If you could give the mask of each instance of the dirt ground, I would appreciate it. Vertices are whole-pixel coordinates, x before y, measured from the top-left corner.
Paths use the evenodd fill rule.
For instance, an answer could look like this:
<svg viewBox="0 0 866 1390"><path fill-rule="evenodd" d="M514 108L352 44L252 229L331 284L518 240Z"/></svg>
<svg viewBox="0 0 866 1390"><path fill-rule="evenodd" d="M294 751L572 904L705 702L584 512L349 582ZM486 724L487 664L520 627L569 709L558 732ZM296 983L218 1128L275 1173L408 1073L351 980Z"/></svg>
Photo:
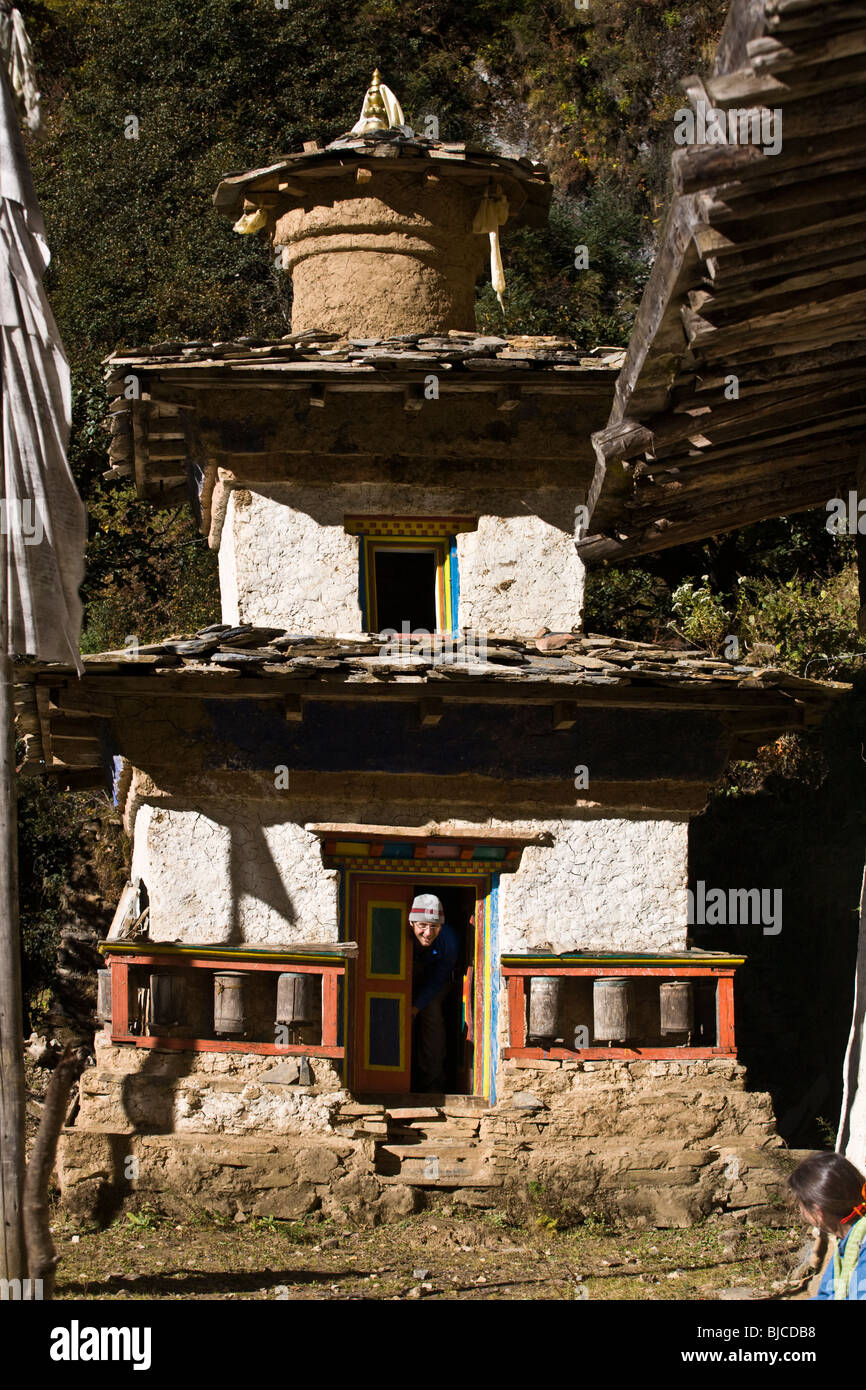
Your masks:
<svg viewBox="0 0 866 1390"><path fill-rule="evenodd" d="M805 1237L801 1227L771 1228L747 1226L728 1217L714 1218L691 1230L618 1230L593 1222L562 1232L544 1216L514 1226L499 1212L471 1213L440 1198L438 1207L386 1226L353 1228L310 1217L294 1223L252 1218L241 1223L205 1214L182 1223L148 1209L123 1215L102 1232L80 1230L59 1211L53 1229L60 1256L56 1296L60 1299L137 1300L224 1299L390 1300L395 1299L548 1300L714 1300L724 1289L749 1289L755 1299L778 1297L779 1284L792 1268Z"/></svg>
<svg viewBox="0 0 866 1390"><path fill-rule="evenodd" d="M806 1241L808 1232L799 1224L773 1228L747 1224L730 1216L714 1217L692 1229L656 1230L590 1221L566 1230L544 1211L517 1222L498 1211L470 1211L439 1192L430 1208L403 1220L376 1227L339 1224L315 1214L295 1222L251 1218L241 1221L204 1212L182 1221L147 1207L123 1214L102 1231L74 1222L56 1205L52 1228L59 1256L56 1299L131 1300L367 1300L416 1299L523 1300L716 1300L724 1290L739 1290L735 1297L776 1298ZM29 1143L35 1135L49 1073L27 1061Z"/></svg>

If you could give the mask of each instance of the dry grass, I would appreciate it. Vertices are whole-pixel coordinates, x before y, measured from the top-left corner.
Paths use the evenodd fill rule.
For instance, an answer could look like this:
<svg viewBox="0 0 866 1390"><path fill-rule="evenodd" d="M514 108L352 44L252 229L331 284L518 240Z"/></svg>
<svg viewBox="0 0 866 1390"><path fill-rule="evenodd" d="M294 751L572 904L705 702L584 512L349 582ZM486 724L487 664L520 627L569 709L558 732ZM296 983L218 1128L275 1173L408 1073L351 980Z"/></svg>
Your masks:
<svg viewBox="0 0 866 1390"><path fill-rule="evenodd" d="M616 1230L593 1223L563 1232L544 1224L511 1225L498 1213L471 1213L440 1199L439 1208L377 1228L345 1226L313 1217L293 1223L253 1219L239 1223L205 1215L183 1222L149 1211L122 1216L103 1232L87 1232L58 1214L54 1233L61 1255L56 1296L60 1299L140 1300L163 1299L368 1299L573 1300L577 1297L608 1300L713 1300L721 1289L748 1284L759 1298L773 1295L773 1284L788 1273L804 1237L800 1228L747 1227L729 1218L715 1218L688 1230Z"/></svg>

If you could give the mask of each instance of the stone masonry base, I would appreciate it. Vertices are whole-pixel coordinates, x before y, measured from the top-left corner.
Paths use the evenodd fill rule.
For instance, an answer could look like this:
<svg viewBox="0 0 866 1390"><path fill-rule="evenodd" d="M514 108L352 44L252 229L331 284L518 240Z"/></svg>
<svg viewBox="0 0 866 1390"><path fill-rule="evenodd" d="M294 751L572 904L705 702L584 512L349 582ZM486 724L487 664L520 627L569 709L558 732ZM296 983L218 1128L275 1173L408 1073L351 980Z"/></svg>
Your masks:
<svg viewBox="0 0 866 1390"><path fill-rule="evenodd" d="M498 1103L460 1096L358 1100L343 1089L332 1065L314 1058L312 1086L299 1085L296 1059L218 1054L182 1054L111 1045L103 1035L97 1047L97 1066L84 1073L78 1121L61 1135L58 1170L63 1202L78 1217L107 1221L125 1204L148 1202L175 1215L204 1211L295 1219L317 1210L335 1219L375 1222L407 1216L438 1190L465 1204L560 1215L566 1219L616 1215L660 1226L686 1226L715 1211L726 1210L769 1223L789 1220L784 1178L797 1158L777 1136L768 1095L746 1091L744 1068L729 1058L700 1061L508 1061L501 1066Z"/></svg>

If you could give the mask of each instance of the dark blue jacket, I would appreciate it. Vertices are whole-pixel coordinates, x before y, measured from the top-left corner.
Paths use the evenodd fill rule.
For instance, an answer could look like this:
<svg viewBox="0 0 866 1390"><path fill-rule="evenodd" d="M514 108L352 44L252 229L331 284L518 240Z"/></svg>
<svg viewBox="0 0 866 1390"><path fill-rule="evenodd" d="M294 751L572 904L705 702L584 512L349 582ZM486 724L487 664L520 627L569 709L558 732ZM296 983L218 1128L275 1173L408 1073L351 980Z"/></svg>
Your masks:
<svg viewBox="0 0 866 1390"><path fill-rule="evenodd" d="M413 935L414 966L413 973L413 1005L420 1010L426 1008L451 981L459 952L457 932L445 922L434 942L424 949Z"/></svg>

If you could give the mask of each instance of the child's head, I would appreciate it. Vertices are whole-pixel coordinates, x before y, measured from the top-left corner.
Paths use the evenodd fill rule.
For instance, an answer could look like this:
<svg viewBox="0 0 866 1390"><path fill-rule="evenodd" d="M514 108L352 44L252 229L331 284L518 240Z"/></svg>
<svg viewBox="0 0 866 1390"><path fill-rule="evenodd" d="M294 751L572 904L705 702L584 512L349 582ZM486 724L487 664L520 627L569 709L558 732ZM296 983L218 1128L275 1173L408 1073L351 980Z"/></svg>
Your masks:
<svg viewBox="0 0 866 1390"><path fill-rule="evenodd" d="M838 1153L818 1153L800 1163L789 1176L788 1184L799 1205L804 1219L835 1235L860 1204L866 1213L866 1183L863 1176L851 1162Z"/></svg>

